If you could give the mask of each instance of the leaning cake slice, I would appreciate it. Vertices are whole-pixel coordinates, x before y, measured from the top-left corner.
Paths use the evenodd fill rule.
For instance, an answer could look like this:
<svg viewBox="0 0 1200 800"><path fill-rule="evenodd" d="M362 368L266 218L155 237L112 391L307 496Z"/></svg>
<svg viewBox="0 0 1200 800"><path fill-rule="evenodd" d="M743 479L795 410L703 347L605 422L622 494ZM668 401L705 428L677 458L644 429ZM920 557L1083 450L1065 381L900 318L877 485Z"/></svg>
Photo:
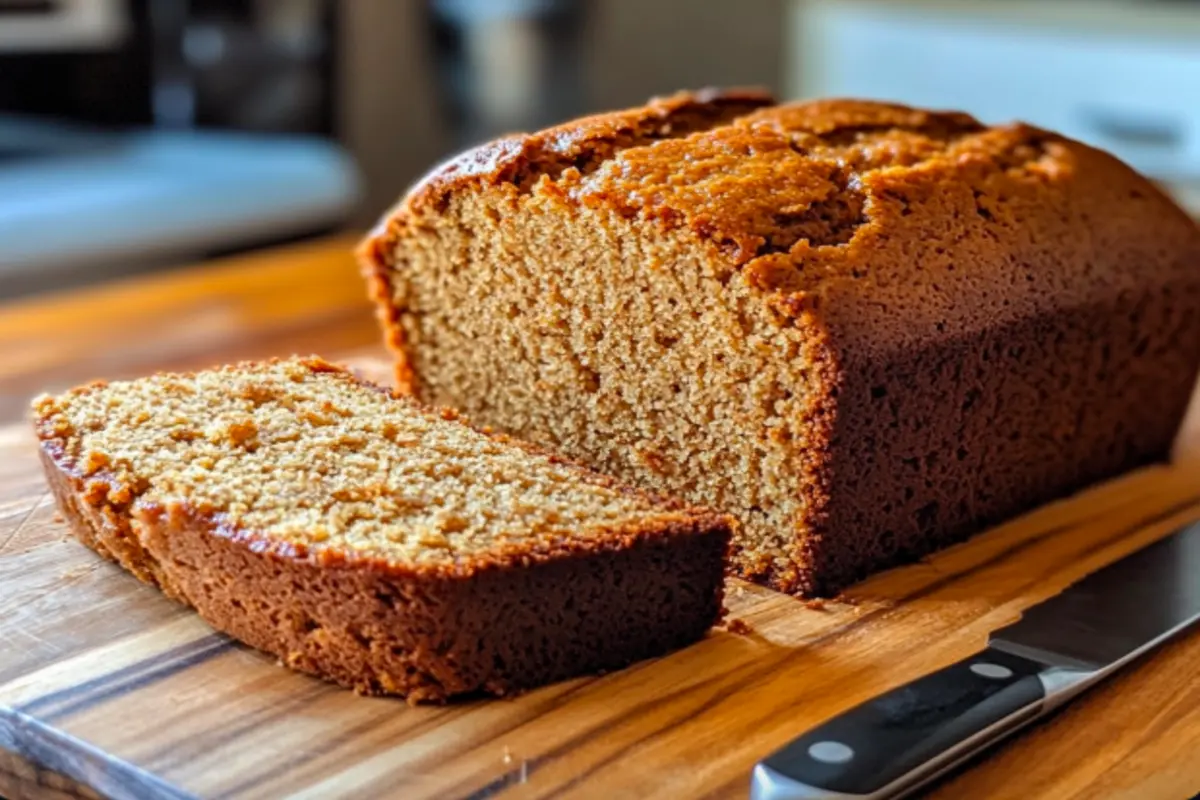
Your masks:
<svg viewBox="0 0 1200 800"><path fill-rule="evenodd" d="M612 669L698 640L721 615L724 560L731 530L727 517L622 487L610 479L521 443L473 429L449 412L433 412L318 359L292 359L88 386L35 400L35 424L49 481L61 509L83 543L196 610L214 627L282 659L287 665L369 693L399 694L413 701L440 701L463 692L507 693L579 674Z"/></svg>

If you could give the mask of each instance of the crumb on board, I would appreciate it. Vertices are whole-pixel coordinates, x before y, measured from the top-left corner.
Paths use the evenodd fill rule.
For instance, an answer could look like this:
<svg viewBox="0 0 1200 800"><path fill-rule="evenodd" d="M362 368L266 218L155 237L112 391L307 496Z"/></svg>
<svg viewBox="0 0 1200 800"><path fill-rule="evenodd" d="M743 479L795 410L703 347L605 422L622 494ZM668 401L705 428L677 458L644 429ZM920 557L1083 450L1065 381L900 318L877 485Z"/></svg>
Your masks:
<svg viewBox="0 0 1200 800"><path fill-rule="evenodd" d="M753 627L745 621L739 618L729 619L725 624L725 627L728 632L738 635L748 636L754 633Z"/></svg>
<svg viewBox="0 0 1200 800"><path fill-rule="evenodd" d="M817 611L824 611L827 607L826 600L823 598L812 598L804 601L804 605L810 610Z"/></svg>

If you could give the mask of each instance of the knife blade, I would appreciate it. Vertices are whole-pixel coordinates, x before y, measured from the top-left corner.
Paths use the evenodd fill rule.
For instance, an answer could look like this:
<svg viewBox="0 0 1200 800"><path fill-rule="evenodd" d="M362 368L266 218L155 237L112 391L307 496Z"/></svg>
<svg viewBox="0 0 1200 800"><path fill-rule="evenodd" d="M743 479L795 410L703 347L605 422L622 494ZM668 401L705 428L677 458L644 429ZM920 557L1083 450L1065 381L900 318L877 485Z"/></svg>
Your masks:
<svg viewBox="0 0 1200 800"><path fill-rule="evenodd" d="M1019 620L993 633L985 650L859 705L805 733L757 764L751 782L751 800L789 800L903 797L1063 703L1200 619L1200 525L1197 521L1068 586L1064 591L1027 610Z"/></svg>

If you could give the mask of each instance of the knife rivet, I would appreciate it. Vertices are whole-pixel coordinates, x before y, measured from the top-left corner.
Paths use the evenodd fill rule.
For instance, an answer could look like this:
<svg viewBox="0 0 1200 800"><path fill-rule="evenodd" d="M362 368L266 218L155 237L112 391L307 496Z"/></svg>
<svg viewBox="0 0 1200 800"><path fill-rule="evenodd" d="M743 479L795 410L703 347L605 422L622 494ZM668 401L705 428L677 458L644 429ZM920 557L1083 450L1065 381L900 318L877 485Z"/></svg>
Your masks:
<svg viewBox="0 0 1200 800"><path fill-rule="evenodd" d="M1010 678L1013 674L1012 670L1002 665L988 662L980 662L969 665L970 671L982 677L990 679L999 680Z"/></svg>
<svg viewBox="0 0 1200 800"><path fill-rule="evenodd" d="M827 740L814 743L808 749L808 755L815 760L825 763L834 764L841 764L850 761L854 756L854 750L845 744L837 741Z"/></svg>

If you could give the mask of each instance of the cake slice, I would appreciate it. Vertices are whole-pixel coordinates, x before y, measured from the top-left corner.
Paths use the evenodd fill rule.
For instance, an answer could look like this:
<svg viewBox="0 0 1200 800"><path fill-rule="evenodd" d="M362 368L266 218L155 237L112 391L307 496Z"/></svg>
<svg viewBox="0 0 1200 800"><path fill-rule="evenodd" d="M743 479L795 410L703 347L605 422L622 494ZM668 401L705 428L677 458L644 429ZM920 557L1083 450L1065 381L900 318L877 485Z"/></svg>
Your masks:
<svg viewBox="0 0 1200 800"><path fill-rule="evenodd" d="M723 569L730 533L727 517L623 487L610 479L516 441L475 430L447 411L432 412L316 358L243 364L192 374L162 374L132 382L97 383L33 402L43 461L58 504L80 541L197 611L213 626L302 670L370 694L399 694L415 701L441 701L463 692L503 694L580 674L612 669L677 648L700 638L722 613Z"/></svg>

